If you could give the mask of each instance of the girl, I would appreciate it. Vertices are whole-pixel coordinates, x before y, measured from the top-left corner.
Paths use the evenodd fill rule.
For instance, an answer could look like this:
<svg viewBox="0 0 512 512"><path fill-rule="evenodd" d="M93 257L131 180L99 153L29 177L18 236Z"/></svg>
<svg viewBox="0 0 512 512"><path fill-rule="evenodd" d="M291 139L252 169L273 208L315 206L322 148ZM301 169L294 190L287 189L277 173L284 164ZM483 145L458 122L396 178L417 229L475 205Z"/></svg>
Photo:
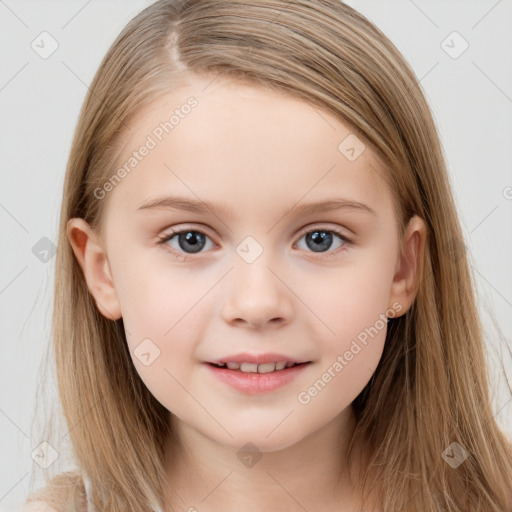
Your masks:
<svg viewBox="0 0 512 512"><path fill-rule="evenodd" d="M285 510L501 512L512 509L512 451L491 410L481 327L461 231L434 122L415 75L391 42L363 16L337 0L257 0L161 0L146 8L127 25L104 58L85 101L74 138L64 188L58 249L53 332L60 393L78 470L60 475L28 500L27 511L42 503L57 511Z"/></svg>

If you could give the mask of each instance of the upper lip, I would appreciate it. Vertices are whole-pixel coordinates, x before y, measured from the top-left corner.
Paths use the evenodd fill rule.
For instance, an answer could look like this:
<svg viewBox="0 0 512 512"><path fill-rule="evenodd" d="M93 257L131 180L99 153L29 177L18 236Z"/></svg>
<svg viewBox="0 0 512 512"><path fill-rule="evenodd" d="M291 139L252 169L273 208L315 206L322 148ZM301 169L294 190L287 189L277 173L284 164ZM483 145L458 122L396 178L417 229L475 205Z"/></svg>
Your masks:
<svg viewBox="0 0 512 512"><path fill-rule="evenodd" d="M249 353L240 353L226 356L215 360L209 361L210 363L217 364L232 362L241 364L242 363L263 364L275 362L292 362L297 364L311 362L311 361L304 359L298 359L292 356L276 353L251 354Z"/></svg>

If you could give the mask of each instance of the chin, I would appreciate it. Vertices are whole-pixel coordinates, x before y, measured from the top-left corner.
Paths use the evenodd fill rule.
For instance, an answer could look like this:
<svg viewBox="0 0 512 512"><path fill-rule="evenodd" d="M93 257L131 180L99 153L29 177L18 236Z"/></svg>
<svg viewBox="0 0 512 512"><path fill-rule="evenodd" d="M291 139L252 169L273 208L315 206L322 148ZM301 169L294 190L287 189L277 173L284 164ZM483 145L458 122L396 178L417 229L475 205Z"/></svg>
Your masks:
<svg viewBox="0 0 512 512"><path fill-rule="evenodd" d="M276 428L276 423L269 429L266 424L264 428L246 428L242 431L238 430L233 426L232 428L227 427L228 431L232 434L233 438L226 435L216 441L237 451L242 450L245 446L249 451L253 445L259 452L266 453L276 452L287 448L301 441L303 438L297 430L292 431L283 428L279 433L278 431L280 427Z"/></svg>

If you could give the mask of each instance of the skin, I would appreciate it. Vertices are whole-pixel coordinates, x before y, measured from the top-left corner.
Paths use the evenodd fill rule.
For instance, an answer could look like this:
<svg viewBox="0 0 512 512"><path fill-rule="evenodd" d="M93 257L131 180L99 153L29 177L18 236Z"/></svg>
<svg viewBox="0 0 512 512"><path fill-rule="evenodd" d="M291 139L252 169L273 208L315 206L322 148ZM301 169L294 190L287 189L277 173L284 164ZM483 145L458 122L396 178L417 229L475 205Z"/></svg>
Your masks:
<svg viewBox="0 0 512 512"><path fill-rule="evenodd" d="M217 77L212 83L191 75L184 84L156 102L131 122L119 167L173 111L194 95L199 104L102 200L107 201L101 232L92 230L83 219L70 219L67 233L99 311L109 319L124 318L127 342L136 370L150 391L169 411L176 440L167 439L166 466L169 476L168 509L212 511L314 510L356 510L359 503L343 460L356 419L351 404L370 379L382 354L386 331L383 327L306 405L297 400L351 345L358 335L391 310L397 318L409 309L416 295L417 274L425 240L425 224L417 217L411 218L404 236L405 252L401 255L391 192L369 147L351 162L337 147L353 131L333 115L286 95ZM254 397L233 389L216 378L203 362L240 352L261 353L273 351L312 361L292 382L272 392ZM166 209L136 211L143 202L171 194L208 201L231 210L204 214ZM336 197L366 203L376 214L349 208L300 216L291 211L297 206ZM181 248L177 237L159 246L157 237L169 234L171 228L205 231L201 253L191 253L183 238ZM348 244L334 235L329 246L317 253L305 233L320 230L338 229L353 242ZM250 264L235 251L247 236L253 237L264 252ZM159 356L146 367L133 352L147 337L160 350ZM248 441L255 445L262 457L249 468L236 455ZM365 447L356 448L356 468L366 460Z"/></svg>

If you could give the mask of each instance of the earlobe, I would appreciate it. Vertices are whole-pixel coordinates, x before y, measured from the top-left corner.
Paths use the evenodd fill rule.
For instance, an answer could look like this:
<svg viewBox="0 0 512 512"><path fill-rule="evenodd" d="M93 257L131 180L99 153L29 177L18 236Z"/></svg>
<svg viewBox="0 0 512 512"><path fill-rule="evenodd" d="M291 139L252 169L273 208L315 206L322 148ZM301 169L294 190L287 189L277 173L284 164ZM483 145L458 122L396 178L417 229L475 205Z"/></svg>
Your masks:
<svg viewBox="0 0 512 512"><path fill-rule="evenodd" d="M73 218L68 221L67 228L67 234L74 253L81 268L88 288L94 299L98 310L105 317L112 320L116 320L122 317L121 310L116 291L114 287L111 270L104 247L101 244L97 235L87 222L81 218Z"/></svg>
<svg viewBox="0 0 512 512"><path fill-rule="evenodd" d="M402 307L398 316L405 314L411 307L417 294L420 278L420 273L423 263L424 252L426 237L426 227L424 221L419 216L415 216L410 219L405 233L403 242L404 248L403 253L398 256L397 262L390 295L389 307L396 302L400 303Z"/></svg>

